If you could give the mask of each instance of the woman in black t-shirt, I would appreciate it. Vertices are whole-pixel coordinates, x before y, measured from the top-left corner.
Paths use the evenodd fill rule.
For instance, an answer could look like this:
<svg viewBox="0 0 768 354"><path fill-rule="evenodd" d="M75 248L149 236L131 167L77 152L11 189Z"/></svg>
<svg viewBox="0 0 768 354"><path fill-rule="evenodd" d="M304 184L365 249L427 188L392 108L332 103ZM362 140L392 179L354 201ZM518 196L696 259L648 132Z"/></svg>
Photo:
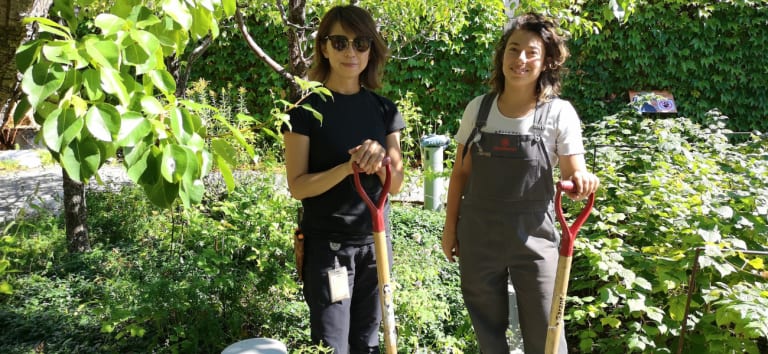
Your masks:
<svg viewBox="0 0 768 354"><path fill-rule="evenodd" d="M304 296L310 310L311 335L313 342L331 346L338 354L379 352L378 330L381 316L377 286L378 282L370 212L356 191L353 180L353 165L359 166L361 182L371 199L378 200L386 173L383 162L386 157L390 159L391 175L390 193L397 194L404 179L399 133L404 127L403 119L393 102L371 91L381 86L381 77L388 50L369 12L354 6L336 6L321 19L315 43L314 64L309 73L310 79L322 82L334 97L310 96L306 102L323 115L320 121L307 110L297 109L290 111L290 127L283 125L287 180L291 196L302 201L303 217L300 226L304 236L303 268L299 271L304 283ZM385 208L389 256L391 260L391 238L388 218L389 202Z"/></svg>

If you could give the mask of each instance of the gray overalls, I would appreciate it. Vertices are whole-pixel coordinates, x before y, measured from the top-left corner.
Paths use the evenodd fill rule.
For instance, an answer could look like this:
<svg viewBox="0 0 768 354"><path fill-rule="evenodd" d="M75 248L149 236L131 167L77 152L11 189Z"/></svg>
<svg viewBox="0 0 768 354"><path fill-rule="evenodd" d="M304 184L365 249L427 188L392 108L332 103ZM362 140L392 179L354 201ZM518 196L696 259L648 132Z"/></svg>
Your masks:
<svg viewBox="0 0 768 354"><path fill-rule="evenodd" d="M484 97L475 127L466 144L472 153L472 171L463 193L457 230L460 253L459 262L462 293L482 352L488 354L509 354L506 338L508 323L508 303L507 280L511 279L517 294L521 330L526 354L544 353L548 322L558 258L559 233L555 232L553 201L554 194L553 171L542 135L551 103L538 104L534 112L534 135L510 135L479 132L486 122L490 105L494 103L496 94L489 94ZM567 353L564 332L561 336L560 353ZM480 139L474 139L480 133Z"/></svg>

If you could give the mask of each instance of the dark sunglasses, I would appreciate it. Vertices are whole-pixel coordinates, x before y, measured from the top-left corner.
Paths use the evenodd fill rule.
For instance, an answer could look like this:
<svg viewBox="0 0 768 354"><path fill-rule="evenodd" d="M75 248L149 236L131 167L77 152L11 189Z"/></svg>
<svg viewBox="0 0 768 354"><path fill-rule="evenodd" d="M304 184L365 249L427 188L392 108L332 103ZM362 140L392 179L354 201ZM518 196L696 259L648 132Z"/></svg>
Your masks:
<svg viewBox="0 0 768 354"><path fill-rule="evenodd" d="M372 43L373 39L369 37L358 37L350 41L346 36L340 35L330 35L323 38L326 40L330 40L333 48L338 51L345 51L348 47L351 41L352 45L357 52L365 52L369 50Z"/></svg>

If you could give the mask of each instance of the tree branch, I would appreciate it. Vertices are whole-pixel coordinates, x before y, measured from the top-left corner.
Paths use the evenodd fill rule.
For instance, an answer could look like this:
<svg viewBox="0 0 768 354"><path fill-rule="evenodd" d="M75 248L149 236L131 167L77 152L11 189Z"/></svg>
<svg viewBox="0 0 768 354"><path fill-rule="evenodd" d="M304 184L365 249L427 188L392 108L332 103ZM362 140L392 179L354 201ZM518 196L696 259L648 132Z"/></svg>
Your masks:
<svg viewBox="0 0 768 354"><path fill-rule="evenodd" d="M296 85L294 81L294 76L281 65L272 59L254 40L249 34L239 6L236 10L236 20L238 28L243 35L251 50L263 61L279 74L291 82L292 85Z"/></svg>

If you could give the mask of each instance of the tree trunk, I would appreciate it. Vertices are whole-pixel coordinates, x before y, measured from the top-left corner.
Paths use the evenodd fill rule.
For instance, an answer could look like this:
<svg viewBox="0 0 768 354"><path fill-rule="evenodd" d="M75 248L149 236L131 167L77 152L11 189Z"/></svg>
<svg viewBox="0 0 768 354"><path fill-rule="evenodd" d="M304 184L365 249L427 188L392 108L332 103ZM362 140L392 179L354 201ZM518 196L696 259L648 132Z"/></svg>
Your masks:
<svg viewBox="0 0 768 354"><path fill-rule="evenodd" d="M307 75L308 63L304 56L302 48L306 35L306 0L288 0L288 7L289 5L287 17L289 23L288 30L289 62L289 71L295 76L303 78ZM300 92L297 92L296 85L292 85L290 95L293 100L298 99Z"/></svg>
<svg viewBox="0 0 768 354"><path fill-rule="evenodd" d="M0 0L0 119L2 127L11 116L11 109L18 99L18 88L21 76L16 67L15 56L16 51L20 44L33 38L35 34L34 27L21 25L24 17L48 17L48 12L54 0ZM62 168L64 200L64 208L66 223L66 235L69 252L85 252L91 250L88 234L84 184L71 179Z"/></svg>
<svg viewBox="0 0 768 354"><path fill-rule="evenodd" d="M64 208L66 227L66 238L68 251L72 253L78 253L90 251L91 249L88 232L87 221L87 209L85 195L85 188L82 182L71 179L62 167L64 203Z"/></svg>

